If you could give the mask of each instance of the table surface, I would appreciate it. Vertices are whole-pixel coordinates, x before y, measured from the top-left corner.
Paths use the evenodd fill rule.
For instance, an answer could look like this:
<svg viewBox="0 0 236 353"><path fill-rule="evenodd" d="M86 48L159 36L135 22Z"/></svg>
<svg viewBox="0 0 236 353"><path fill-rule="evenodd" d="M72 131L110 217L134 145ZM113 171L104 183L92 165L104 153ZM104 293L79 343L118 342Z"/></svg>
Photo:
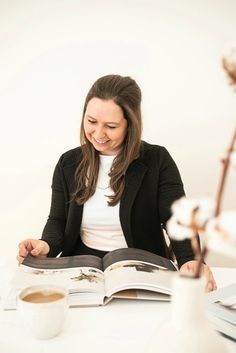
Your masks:
<svg viewBox="0 0 236 353"><path fill-rule="evenodd" d="M43 341L32 338L28 336L22 327L16 311L4 311L1 306L0 317L0 352L7 353L19 352L30 353L43 353L64 352L68 349L80 350L80 352L112 353L129 353L133 352L138 353L146 353L149 341L159 326L168 321L170 313L170 304L162 302L139 301L129 300L114 300L107 305L102 307L91 307L75 308L69 309L68 315L63 332L56 337L50 340ZM7 257L0 257L0 287L1 305L9 289L9 282L17 267L15 260ZM236 274L236 268L217 268L215 266L212 270L219 288L235 282ZM225 342L229 353L235 353L236 343L225 338Z"/></svg>

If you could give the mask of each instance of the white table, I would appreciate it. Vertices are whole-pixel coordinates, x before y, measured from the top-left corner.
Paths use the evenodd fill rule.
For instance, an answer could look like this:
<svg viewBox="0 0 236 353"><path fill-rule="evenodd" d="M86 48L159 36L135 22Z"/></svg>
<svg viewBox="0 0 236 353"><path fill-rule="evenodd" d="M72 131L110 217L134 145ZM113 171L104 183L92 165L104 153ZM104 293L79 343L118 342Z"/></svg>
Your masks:
<svg viewBox="0 0 236 353"><path fill-rule="evenodd" d="M104 307L76 308L70 309L64 331L58 336L50 340L44 341L37 340L28 336L22 327L17 315L17 311L0 311L0 353L13 353L17 352L32 353L51 353L79 352L84 353L88 352L105 353L146 353L147 346L151 336L157 331L159 326L168 320L170 307L169 303L141 301L114 300ZM0 294L2 298L1 304L9 288L9 281L17 266L15 260L5 257L0 257L0 275L1 277ZM236 275L236 268L212 268L214 274L219 287L227 285L235 281ZM229 353L236 352L236 343L229 340L225 340ZM161 347L157 347L157 352L161 352Z"/></svg>

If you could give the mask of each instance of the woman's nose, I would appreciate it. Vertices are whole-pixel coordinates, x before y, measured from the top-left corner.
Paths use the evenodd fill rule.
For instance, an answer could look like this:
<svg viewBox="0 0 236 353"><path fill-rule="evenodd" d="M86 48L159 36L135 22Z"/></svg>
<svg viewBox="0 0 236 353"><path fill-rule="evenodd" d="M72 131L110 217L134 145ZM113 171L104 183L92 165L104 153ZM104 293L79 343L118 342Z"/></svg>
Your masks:
<svg viewBox="0 0 236 353"><path fill-rule="evenodd" d="M101 139L101 138L105 137L105 132L103 128L104 127L96 127L95 132L96 137L97 139Z"/></svg>

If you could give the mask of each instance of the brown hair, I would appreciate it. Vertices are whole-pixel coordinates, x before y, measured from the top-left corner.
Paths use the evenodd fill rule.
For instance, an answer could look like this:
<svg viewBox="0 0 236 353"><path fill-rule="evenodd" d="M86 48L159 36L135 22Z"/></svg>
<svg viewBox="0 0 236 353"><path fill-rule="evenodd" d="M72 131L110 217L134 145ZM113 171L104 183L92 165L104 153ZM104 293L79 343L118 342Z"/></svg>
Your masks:
<svg viewBox="0 0 236 353"><path fill-rule="evenodd" d="M109 174L110 178L110 186L114 193L113 195L109 196L108 206L113 206L118 203L124 190L125 182L124 176L130 164L134 159L138 158L140 149L142 125L141 118L141 90L135 81L129 77L123 77L119 75L107 75L98 79L93 85L89 91L86 98L83 111L83 118L81 123L80 138L82 153L82 160L77 168L75 175L76 181L76 189L74 194L74 198L78 204L84 204L95 192L99 169L99 153L86 137L83 125L84 117L88 103L93 98L99 98L103 100L111 100L123 110L124 117L127 121L127 132L123 143L123 147L113 161L112 167Z"/></svg>

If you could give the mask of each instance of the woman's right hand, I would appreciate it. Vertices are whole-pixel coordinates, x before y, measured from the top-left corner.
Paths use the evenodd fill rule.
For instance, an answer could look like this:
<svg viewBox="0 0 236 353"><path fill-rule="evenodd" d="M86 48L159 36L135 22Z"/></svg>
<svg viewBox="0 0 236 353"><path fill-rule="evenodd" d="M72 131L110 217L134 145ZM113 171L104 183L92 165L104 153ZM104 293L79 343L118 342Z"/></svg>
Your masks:
<svg viewBox="0 0 236 353"><path fill-rule="evenodd" d="M44 256L48 254L50 249L48 243L42 240L34 239L26 239L21 242L20 242L18 246L19 248L19 253L18 251L17 259L19 263L22 263L24 259L29 253L33 256Z"/></svg>

